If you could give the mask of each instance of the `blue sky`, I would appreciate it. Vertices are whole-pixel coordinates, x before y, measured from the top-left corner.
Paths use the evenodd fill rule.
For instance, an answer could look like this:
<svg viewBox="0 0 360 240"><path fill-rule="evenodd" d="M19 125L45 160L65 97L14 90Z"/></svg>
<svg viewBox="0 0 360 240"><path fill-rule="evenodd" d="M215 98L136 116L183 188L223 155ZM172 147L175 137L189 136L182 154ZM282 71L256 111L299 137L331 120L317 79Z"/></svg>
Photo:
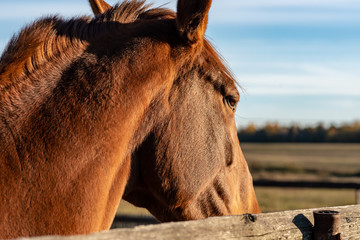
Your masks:
<svg viewBox="0 0 360 240"><path fill-rule="evenodd" d="M237 125L243 126L251 122L261 124L271 121L285 124L298 123L303 125L314 124L321 122L328 124L333 123L338 124L360 119L360 0L213 0L207 35L225 58L240 84L244 88L236 116ZM60 1L40 0L0 0L0 51L2 52L8 40L26 24L44 15L57 14L67 17L92 14L86 0L64 0ZM152 0L156 7L163 4L175 10L176 0ZM118 1L109 0L110 5Z"/></svg>

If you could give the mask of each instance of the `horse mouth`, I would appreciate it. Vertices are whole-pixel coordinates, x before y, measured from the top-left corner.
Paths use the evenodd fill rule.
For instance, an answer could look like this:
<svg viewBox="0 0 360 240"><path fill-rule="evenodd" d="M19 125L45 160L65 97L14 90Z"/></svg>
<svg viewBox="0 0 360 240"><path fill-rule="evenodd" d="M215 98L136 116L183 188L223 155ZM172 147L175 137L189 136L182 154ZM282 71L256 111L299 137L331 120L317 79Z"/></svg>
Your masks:
<svg viewBox="0 0 360 240"><path fill-rule="evenodd" d="M231 215L232 211L230 205L231 202L229 192L225 184L220 181L215 180L213 184L207 188L207 190L201 193L194 198L175 207L170 207L163 205L167 210L168 214L156 217L161 221L165 222L174 221L182 221L202 219L210 217Z"/></svg>

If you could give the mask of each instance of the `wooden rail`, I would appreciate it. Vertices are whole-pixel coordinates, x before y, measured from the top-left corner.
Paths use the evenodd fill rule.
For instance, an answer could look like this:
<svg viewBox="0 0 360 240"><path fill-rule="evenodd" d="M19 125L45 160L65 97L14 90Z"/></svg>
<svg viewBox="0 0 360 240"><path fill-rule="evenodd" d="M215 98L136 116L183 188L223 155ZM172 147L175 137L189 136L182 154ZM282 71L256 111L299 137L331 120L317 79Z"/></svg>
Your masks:
<svg viewBox="0 0 360 240"><path fill-rule="evenodd" d="M257 215L247 215L224 217L216 217L203 220L162 224L136 227L131 229L118 229L86 236L54 237L53 236L38 238L33 238L32 240L111 240L116 239L131 240L166 240L170 239L174 240L181 239L208 240L212 239L221 240L230 239L235 240L239 239L250 240L285 239L303 239L308 240L312 239L313 225L313 211L320 209L308 209L306 210L300 210L261 214ZM340 225L340 229L343 239L360 239L360 206L345 206L343 207L337 207L325 208L328 210L339 211L341 214Z"/></svg>
<svg viewBox="0 0 360 240"><path fill-rule="evenodd" d="M255 186L272 187L293 188L319 188L338 189L360 189L360 182L350 182L328 181L284 181L268 180L264 180L261 179L253 181Z"/></svg>

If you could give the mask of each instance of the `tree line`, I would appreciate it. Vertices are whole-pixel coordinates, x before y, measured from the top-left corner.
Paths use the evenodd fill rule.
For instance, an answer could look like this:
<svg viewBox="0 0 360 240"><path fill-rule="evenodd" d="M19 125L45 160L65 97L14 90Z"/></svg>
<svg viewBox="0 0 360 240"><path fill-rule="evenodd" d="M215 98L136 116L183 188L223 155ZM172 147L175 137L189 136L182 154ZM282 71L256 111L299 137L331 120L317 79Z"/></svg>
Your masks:
<svg viewBox="0 0 360 240"><path fill-rule="evenodd" d="M310 127L301 127L297 125L286 126L282 126L277 123L269 123L261 127L257 127L254 123L238 130L238 135L240 142L257 142L261 143L272 142L277 142L308 143L360 143L360 122L354 122L349 124L343 124L339 126L333 125L326 127L322 124Z"/></svg>

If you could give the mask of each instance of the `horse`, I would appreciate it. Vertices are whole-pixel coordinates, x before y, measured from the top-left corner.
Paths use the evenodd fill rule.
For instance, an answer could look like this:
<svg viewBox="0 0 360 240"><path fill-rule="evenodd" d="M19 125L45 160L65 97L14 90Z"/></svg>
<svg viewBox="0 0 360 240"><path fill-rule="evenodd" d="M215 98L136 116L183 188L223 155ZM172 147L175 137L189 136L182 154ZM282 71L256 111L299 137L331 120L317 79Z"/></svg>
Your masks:
<svg viewBox="0 0 360 240"><path fill-rule="evenodd" d="M5 239L30 236L87 234L109 229L115 216L120 199L124 199L137 206L146 208L161 222L190 220L218 216L260 212L256 198L250 172L238 140L234 117L239 95L235 79L216 50L205 37L211 0L177 0L177 12L161 7L155 8L141 0L127 0L112 7L102 0L89 0L95 16L74 18L65 20L60 17L45 17L26 27L11 39L1 57L0 66L0 238Z"/></svg>

